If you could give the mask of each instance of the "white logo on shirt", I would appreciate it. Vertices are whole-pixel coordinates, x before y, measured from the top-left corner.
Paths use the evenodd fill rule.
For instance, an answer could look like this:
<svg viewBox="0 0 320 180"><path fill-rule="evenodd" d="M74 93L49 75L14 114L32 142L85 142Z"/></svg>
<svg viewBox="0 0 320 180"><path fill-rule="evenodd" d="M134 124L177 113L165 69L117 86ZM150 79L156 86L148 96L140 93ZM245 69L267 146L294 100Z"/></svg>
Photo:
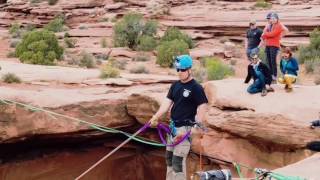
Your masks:
<svg viewBox="0 0 320 180"><path fill-rule="evenodd" d="M183 95L184 97L188 97L189 96L191 91L187 89L184 89Z"/></svg>

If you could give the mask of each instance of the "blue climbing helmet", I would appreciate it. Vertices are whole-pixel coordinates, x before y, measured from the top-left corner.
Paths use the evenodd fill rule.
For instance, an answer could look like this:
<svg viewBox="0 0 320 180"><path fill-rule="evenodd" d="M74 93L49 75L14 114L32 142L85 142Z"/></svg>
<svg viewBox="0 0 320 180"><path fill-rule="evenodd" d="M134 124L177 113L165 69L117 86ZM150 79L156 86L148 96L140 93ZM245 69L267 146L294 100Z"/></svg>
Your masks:
<svg viewBox="0 0 320 180"><path fill-rule="evenodd" d="M190 55L179 55L181 56L177 56L175 59L175 65L176 69L188 69L192 68L192 59Z"/></svg>

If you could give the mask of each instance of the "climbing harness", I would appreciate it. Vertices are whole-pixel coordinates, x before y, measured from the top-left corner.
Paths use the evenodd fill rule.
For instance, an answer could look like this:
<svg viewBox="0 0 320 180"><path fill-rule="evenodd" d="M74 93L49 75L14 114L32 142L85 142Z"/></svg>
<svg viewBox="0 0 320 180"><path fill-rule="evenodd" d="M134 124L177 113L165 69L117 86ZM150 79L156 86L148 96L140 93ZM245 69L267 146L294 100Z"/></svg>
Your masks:
<svg viewBox="0 0 320 180"><path fill-rule="evenodd" d="M166 146L173 147L181 143L189 138L191 134L191 130L187 131L183 136L179 138L174 141L174 139L171 139L172 144L167 144L166 140L165 139L162 131L163 131L170 137L168 138L173 138L177 135L175 127L171 128L170 129L167 125L160 123L159 123L157 127L157 130L162 143L166 145Z"/></svg>

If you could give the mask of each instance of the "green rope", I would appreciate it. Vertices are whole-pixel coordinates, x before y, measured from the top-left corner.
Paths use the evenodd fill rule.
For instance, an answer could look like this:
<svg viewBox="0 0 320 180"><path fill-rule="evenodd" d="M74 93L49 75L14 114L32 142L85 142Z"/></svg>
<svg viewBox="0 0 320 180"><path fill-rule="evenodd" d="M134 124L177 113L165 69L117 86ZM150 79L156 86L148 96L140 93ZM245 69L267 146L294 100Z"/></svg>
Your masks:
<svg viewBox="0 0 320 180"><path fill-rule="evenodd" d="M306 180L306 179L298 177L289 176L285 176L277 173L271 172L270 175L270 177L275 178L277 180Z"/></svg>
<svg viewBox="0 0 320 180"><path fill-rule="evenodd" d="M57 116L75 121L81 123L89 125L92 128L103 132L110 133L119 133L131 138L132 134L124 132L123 131L107 127L93 123L89 122L76 118L68 116L50 111L40 108L29 105L22 103L16 102L14 101L1 99L0 101L7 105L14 104L21 106L28 109L32 111L41 111L49 115L53 118L54 117L54 119L58 119L55 116ZM132 139L138 142L154 146L160 147L164 147L166 145L157 142L155 141L148 140L145 138L138 136L137 137L133 137Z"/></svg>
<svg viewBox="0 0 320 180"><path fill-rule="evenodd" d="M233 164L241 180L243 179L243 176L241 171L241 167L238 163L234 162Z"/></svg>

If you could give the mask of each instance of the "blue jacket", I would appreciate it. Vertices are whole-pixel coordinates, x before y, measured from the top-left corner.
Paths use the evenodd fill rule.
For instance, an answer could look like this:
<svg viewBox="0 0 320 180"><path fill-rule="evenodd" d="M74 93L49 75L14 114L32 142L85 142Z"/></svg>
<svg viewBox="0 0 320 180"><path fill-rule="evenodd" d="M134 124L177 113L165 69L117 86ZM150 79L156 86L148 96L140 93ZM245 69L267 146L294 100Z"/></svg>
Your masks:
<svg viewBox="0 0 320 180"><path fill-rule="evenodd" d="M297 72L299 69L299 67L296 59L292 57L287 61L283 59L281 60L280 65L280 69L283 74L288 74L297 76L298 75Z"/></svg>

